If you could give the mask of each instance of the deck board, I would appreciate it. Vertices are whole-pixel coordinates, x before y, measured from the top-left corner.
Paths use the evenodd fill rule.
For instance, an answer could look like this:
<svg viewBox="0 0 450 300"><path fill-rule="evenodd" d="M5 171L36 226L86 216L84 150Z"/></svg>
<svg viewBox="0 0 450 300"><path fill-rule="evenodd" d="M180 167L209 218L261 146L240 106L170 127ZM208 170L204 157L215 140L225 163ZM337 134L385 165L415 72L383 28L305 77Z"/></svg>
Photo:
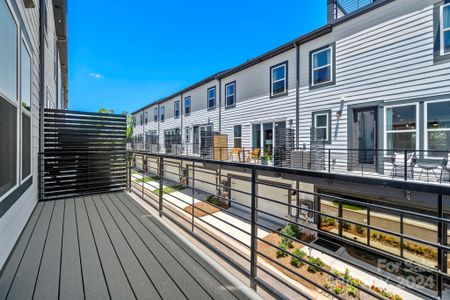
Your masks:
<svg viewBox="0 0 450 300"><path fill-rule="evenodd" d="M148 216L148 213L125 192L118 192L38 203L0 275L0 300L7 299L163 299L171 300L198 299L236 299L238 294L233 291L233 287L191 252L174 234L164 230L158 218Z"/></svg>

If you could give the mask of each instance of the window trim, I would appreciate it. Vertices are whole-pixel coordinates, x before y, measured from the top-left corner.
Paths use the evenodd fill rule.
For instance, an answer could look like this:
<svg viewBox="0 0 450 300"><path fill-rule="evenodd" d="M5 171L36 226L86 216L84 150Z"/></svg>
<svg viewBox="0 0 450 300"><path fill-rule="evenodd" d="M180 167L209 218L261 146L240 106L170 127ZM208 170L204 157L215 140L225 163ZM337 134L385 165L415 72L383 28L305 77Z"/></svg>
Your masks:
<svg viewBox="0 0 450 300"><path fill-rule="evenodd" d="M162 124L165 120L165 106L160 106L160 112L159 110L160 117L160 121Z"/></svg>
<svg viewBox="0 0 450 300"><path fill-rule="evenodd" d="M309 69L310 67L309 74L309 79L310 89L314 89L328 86L335 85L336 81L336 59L335 50L336 48L335 43L332 43L320 48L310 51L309 60L310 58ZM317 68L314 68L314 55L328 50L330 50L330 62L328 65ZM314 71L322 69L330 66L330 81L318 84L314 84Z"/></svg>
<svg viewBox="0 0 450 300"><path fill-rule="evenodd" d="M440 15L439 21L440 25L439 24L440 30L440 55L446 57L450 55L450 51L446 53L444 47L445 43L444 42L444 35L446 32L450 32L450 25L448 28L444 28L444 8L449 7L450 7L450 1L449 3L445 3L440 7L440 11L439 15Z"/></svg>
<svg viewBox="0 0 450 300"><path fill-rule="evenodd" d="M216 107L216 103L217 93L216 86L214 86L207 89L207 109L210 110L214 110ZM209 92L211 91L214 90L214 97L210 97ZM208 105L210 104L210 100L211 100L214 99L214 105L212 106Z"/></svg>
<svg viewBox="0 0 450 300"><path fill-rule="evenodd" d="M429 156L429 149L428 138L429 132L435 132L450 131L450 128L436 129L428 129L428 105L431 104L435 103L446 102L450 103L450 98L446 99L442 99L438 100L426 101L424 104L424 125L423 123L424 129L424 147L425 153L424 157L428 159L441 159L444 157Z"/></svg>
<svg viewBox="0 0 450 300"><path fill-rule="evenodd" d="M235 124L237 125L233 125L233 148L243 148L242 145L243 128L242 124ZM236 127L240 127L240 137L236 137L235 135L236 131L235 132ZM241 146L240 147L236 147L235 144L236 139L239 139L240 141Z"/></svg>
<svg viewBox="0 0 450 300"><path fill-rule="evenodd" d="M184 98L184 115L187 116L191 115L192 109L191 109L192 107L192 103L191 96L188 96ZM189 106L186 105L186 100L189 100ZM189 111L187 114L186 109L188 107L189 107Z"/></svg>
<svg viewBox="0 0 450 300"><path fill-rule="evenodd" d="M332 123L331 114L332 110L325 110L321 111L317 111L312 113L312 124L313 129L315 129L319 127L316 126L317 122L317 117L325 115L327 119L327 123L326 126L320 126L319 128L325 128L326 130L326 140L323 142L326 144L331 144L331 121ZM313 140L315 142L317 141L317 137L315 136L314 135Z"/></svg>
<svg viewBox="0 0 450 300"><path fill-rule="evenodd" d="M174 119L176 119L180 118L180 100L176 100L174 103ZM178 105L178 109L177 107Z"/></svg>
<svg viewBox="0 0 450 300"><path fill-rule="evenodd" d="M18 86L20 87L19 97L20 117L20 130L19 134L20 138L19 140L20 146L20 152L19 156L20 160L19 166L20 172L20 184L24 183L32 177L33 173L33 123L33 119L31 111L32 107L32 101L33 71L33 54L29 45L27 41L24 33L21 33L21 41L27 49L28 53L30 56L30 110L23 107L21 99L22 97L22 58L21 47L19 51L20 55L20 78ZM22 133L23 131L22 126L23 122L22 121L23 115L24 115L30 118L30 173L27 177L23 178L22 170L22 166L23 158L21 156L23 149L23 145L22 140L23 138Z"/></svg>
<svg viewBox="0 0 450 300"><path fill-rule="evenodd" d="M284 62L278 64L270 67L270 98L274 98L287 95L288 93L288 76L289 78L288 71L288 61L284 61ZM273 79L273 71L282 67L284 67L285 71L285 75L283 79L276 80L275 82ZM273 89L273 84L282 81L284 81L285 83L284 91L281 93L274 94Z"/></svg>
<svg viewBox="0 0 450 300"><path fill-rule="evenodd" d="M421 125L420 122L420 107L419 102L414 102L410 103L406 103L394 105L390 105L384 106L383 110L384 114L384 123L383 127L384 135L383 139L385 151L385 156L389 156L389 151L392 151L397 149L387 149L387 143L388 135L389 133L393 133L404 132L402 133L415 132L416 134L416 148L415 150L420 150L420 130L419 130ZM416 108L416 129L406 130L387 130L387 110L390 108L401 107L405 107L407 106L415 106ZM410 150L414 150L415 149L408 149Z"/></svg>
<svg viewBox="0 0 450 300"><path fill-rule="evenodd" d="M159 109L160 108L156 107L154 109L154 122L158 122L159 120Z"/></svg>
<svg viewBox="0 0 450 300"><path fill-rule="evenodd" d="M232 108L236 106L236 81L234 81L227 83L225 86L225 108ZM227 87L233 85L234 87L234 93L232 94L234 98L234 101L232 105L228 105L228 103L227 99L229 95L227 95Z"/></svg>

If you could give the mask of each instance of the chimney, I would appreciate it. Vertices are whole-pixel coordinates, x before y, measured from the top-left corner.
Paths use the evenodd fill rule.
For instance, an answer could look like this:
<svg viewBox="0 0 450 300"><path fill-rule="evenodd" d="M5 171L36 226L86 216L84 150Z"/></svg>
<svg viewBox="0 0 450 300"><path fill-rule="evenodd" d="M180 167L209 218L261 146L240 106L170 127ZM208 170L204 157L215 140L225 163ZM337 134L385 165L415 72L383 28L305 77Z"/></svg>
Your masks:
<svg viewBox="0 0 450 300"><path fill-rule="evenodd" d="M327 2L327 22L328 24L333 23L333 22L335 19L335 0L326 0Z"/></svg>

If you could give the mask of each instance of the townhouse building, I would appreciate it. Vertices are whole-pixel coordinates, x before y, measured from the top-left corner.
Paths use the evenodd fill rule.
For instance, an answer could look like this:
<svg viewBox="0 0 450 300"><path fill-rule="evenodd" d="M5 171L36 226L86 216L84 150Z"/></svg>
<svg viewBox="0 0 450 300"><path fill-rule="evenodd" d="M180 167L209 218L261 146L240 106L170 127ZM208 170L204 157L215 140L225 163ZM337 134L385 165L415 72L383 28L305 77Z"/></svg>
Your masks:
<svg viewBox="0 0 450 300"><path fill-rule="evenodd" d="M67 73L68 66L67 51L66 2L62 0L0 0L0 134L2 138L0 156L0 235L0 268L4 263L15 244L38 200L38 154L43 143L43 108L66 109L68 104L67 95L68 88Z"/></svg>

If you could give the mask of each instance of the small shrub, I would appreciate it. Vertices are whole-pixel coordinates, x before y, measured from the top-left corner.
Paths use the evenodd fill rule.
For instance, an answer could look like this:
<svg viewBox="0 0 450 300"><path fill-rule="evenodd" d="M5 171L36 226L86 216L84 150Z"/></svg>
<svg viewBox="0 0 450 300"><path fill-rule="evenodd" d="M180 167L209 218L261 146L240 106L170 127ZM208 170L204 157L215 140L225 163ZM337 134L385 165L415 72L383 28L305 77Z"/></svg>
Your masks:
<svg viewBox="0 0 450 300"><path fill-rule="evenodd" d="M331 287L330 283L326 282L324 285L324 286L326 289L330 289Z"/></svg>
<svg viewBox="0 0 450 300"><path fill-rule="evenodd" d="M351 230L351 224L347 222L343 222L342 225L343 229L349 231L347 230Z"/></svg>
<svg viewBox="0 0 450 300"><path fill-rule="evenodd" d="M342 294L344 291L344 286L341 284L339 284L335 286L334 291L337 295Z"/></svg>
<svg viewBox="0 0 450 300"><path fill-rule="evenodd" d="M357 290L355 287L351 286L349 286L347 290L348 295L352 297L355 297L356 299L358 291Z"/></svg>
<svg viewBox="0 0 450 300"><path fill-rule="evenodd" d="M297 249L296 249L291 253L293 254L297 256L297 257L291 256L291 264L296 267L300 267L304 265L304 263L302 260L298 259L301 258L303 259L306 255L306 254L303 250ZM298 256L299 258L297 258Z"/></svg>
<svg viewBox="0 0 450 300"><path fill-rule="evenodd" d="M365 228L363 226L359 225L355 225L355 229L357 233L361 235L365 234Z"/></svg>
<svg viewBox="0 0 450 300"><path fill-rule="evenodd" d="M293 224L287 224L280 232L286 236L282 236L282 242L287 244L289 248L293 248L293 239L297 237L299 233L299 229L297 225Z"/></svg>
<svg viewBox="0 0 450 300"><path fill-rule="evenodd" d="M280 258L288 256L288 255L285 251L288 251L288 245L285 243L281 242L278 246L278 248L281 248L277 250L276 255L277 258ZM285 250L283 251L281 250Z"/></svg>
<svg viewBox="0 0 450 300"><path fill-rule="evenodd" d="M320 258L309 257L308 260L310 264L308 267L308 271L312 273L317 273L319 271L318 267L322 267L324 264Z"/></svg>
<svg viewBox="0 0 450 300"><path fill-rule="evenodd" d="M344 275L344 280L345 278L346 282L349 282L351 279L350 272L348 268L346 268Z"/></svg>
<svg viewBox="0 0 450 300"><path fill-rule="evenodd" d="M217 199L219 198L212 196L214 195L208 195L205 200L210 203L216 206L221 206L222 204L220 200L221 199Z"/></svg>

